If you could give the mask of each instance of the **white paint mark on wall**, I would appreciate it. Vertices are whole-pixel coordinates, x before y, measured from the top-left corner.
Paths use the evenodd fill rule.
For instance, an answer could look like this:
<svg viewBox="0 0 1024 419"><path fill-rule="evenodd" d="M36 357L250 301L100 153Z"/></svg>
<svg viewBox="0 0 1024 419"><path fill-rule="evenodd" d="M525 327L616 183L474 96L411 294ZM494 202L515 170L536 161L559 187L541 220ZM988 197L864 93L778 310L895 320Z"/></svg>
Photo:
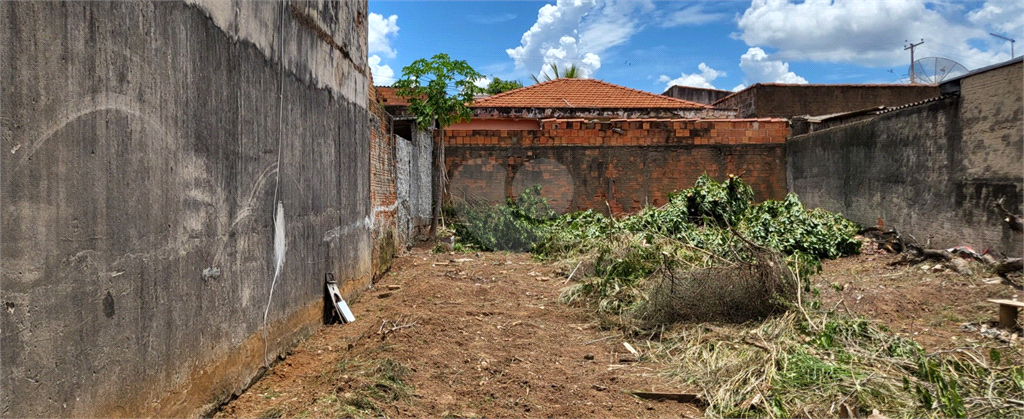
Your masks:
<svg viewBox="0 0 1024 419"><path fill-rule="evenodd" d="M285 235L284 212L283 202L279 200L277 207L275 218L275 235L274 239L275 259L275 282L280 272L285 258L286 249L287 247Z"/></svg>
<svg viewBox="0 0 1024 419"><path fill-rule="evenodd" d="M371 219L370 228L375 227L375 221L378 213L383 212L392 212L396 210L398 206L398 201L389 206L379 206L372 209L371 214Z"/></svg>
<svg viewBox="0 0 1024 419"><path fill-rule="evenodd" d="M357 229L367 229L371 227L373 223L371 217L367 216L360 220L345 226L339 226L327 231L323 237L323 241L327 242L336 239Z"/></svg>
<svg viewBox="0 0 1024 419"><path fill-rule="evenodd" d="M327 231L324 235L322 239L325 242L337 239L346 234L358 229L372 229L375 225L375 220L378 213L388 211L395 211L399 205L397 201L389 206L380 206L376 207L371 210L371 215L345 226L338 226Z"/></svg>

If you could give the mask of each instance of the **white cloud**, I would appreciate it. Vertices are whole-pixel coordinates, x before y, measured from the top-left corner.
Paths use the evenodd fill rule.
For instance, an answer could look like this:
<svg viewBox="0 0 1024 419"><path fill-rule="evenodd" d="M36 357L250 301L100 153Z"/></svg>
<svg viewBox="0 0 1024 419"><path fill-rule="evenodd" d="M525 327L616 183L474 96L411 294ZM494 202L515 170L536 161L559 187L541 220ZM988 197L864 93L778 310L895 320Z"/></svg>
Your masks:
<svg viewBox="0 0 1024 419"><path fill-rule="evenodd" d="M397 15L392 15L385 19L383 15L370 12L368 22L368 53L373 54L378 53L388 58L394 58L397 52L390 46L390 36L397 35L400 28L397 25Z"/></svg>
<svg viewBox="0 0 1024 419"><path fill-rule="evenodd" d="M982 7L967 14L967 17L970 22L980 25L1002 35L1012 38L1020 38L1024 31L1024 3L1017 1L993 1L989 0L984 3Z"/></svg>
<svg viewBox="0 0 1024 419"><path fill-rule="evenodd" d="M492 81L493 80L485 76L477 79L473 82L475 86L484 89L488 87Z"/></svg>
<svg viewBox="0 0 1024 419"><path fill-rule="evenodd" d="M738 92L745 89L747 87L746 85L741 83L733 88L733 89L730 90L733 92Z"/></svg>
<svg viewBox="0 0 1024 419"><path fill-rule="evenodd" d="M564 69L575 64L583 77L591 77L601 67L601 55L610 48L624 43L641 28L638 11L650 11L654 6L648 2L605 0L560 0L554 5L548 4L539 9L536 22L521 38L521 45L505 51L514 60L516 69L535 74L548 70L552 63Z"/></svg>
<svg viewBox="0 0 1024 419"><path fill-rule="evenodd" d="M691 26L701 25L729 18L730 14L718 12L710 12L706 10L706 3L692 3L680 9L668 13L658 18L660 27L674 27L686 25Z"/></svg>
<svg viewBox="0 0 1024 419"><path fill-rule="evenodd" d="M466 19L474 23L481 24L493 24L505 22L515 19L518 15L509 13L505 13L501 14L489 14L485 15L479 14L474 14L466 15Z"/></svg>
<svg viewBox="0 0 1024 419"><path fill-rule="evenodd" d="M388 86L395 82L394 73L393 69L387 65L381 65L381 58L377 55L373 55L368 58L368 63L371 69L373 76L374 85Z"/></svg>
<svg viewBox="0 0 1024 419"><path fill-rule="evenodd" d="M661 75L657 81L666 83L666 88L676 85L703 88L716 89L712 82L719 77L726 76L726 72L716 70L701 62L698 67L700 74L696 73L690 74L682 73L680 77L673 79L666 75Z"/></svg>
<svg viewBox="0 0 1024 419"><path fill-rule="evenodd" d="M969 44L971 40L991 43L987 28L1016 28L1019 33L1024 15L1019 2L989 2L967 15L968 19L957 18L948 12L958 8L928 0L878 1L812 0L796 3L780 0L755 0L738 20L739 33L734 35L752 47L768 47L777 50L776 57L783 60L804 60L824 62L842 62L876 67L909 65L909 52L904 50L905 41L924 39L926 43L915 51L916 57L939 56L959 61L969 68L975 68L1011 58L1008 53L997 49L981 50Z"/></svg>
<svg viewBox="0 0 1024 419"><path fill-rule="evenodd" d="M744 73L744 83L748 84L761 83L774 83L807 84L807 80L791 71L789 71L789 64L778 60L770 60L767 54L760 48L749 48L747 52L741 56L740 67Z"/></svg>

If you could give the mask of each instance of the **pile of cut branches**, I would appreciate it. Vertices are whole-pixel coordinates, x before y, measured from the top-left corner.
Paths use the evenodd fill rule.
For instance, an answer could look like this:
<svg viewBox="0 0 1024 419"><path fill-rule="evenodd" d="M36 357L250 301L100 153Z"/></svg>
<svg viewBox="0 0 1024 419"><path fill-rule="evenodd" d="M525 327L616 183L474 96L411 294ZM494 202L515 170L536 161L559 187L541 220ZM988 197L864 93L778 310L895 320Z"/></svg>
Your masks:
<svg viewBox="0 0 1024 419"><path fill-rule="evenodd" d="M819 260L857 253L860 243L852 238L859 227L839 215L822 210L806 210L794 194L782 200L753 204L753 190L738 177L731 177L720 183L703 174L693 187L670 195L670 202L659 208L647 208L635 215L619 220L590 211L562 216L549 223L549 235L532 249L540 257L567 261L581 267L577 282L563 292L563 300L570 302L593 302L599 311L619 315L625 314L646 324L663 322L716 320L739 321L758 319L782 311L795 300L797 288L796 277L805 278L821 269Z"/></svg>

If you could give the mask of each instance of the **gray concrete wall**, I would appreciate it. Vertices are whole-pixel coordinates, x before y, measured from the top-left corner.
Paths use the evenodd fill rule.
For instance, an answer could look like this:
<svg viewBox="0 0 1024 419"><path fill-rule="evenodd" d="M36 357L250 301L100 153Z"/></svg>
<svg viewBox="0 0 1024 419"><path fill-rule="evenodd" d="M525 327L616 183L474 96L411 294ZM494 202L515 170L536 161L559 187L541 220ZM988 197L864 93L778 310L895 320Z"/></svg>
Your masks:
<svg viewBox="0 0 1024 419"><path fill-rule="evenodd" d="M665 91L663 95L679 99L706 104L713 104L717 101L732 94L733 92L713 89L698 88L687 86L674 85Z"/></svg>
<svg viewBox="0 0 1024 419"><path fill-rule="evenodd" d="M840 212L864 226L876 225L878 219L932 247L967 245L979 250L990 248L1004 254L1020 256L1022 252L1022 237L1005 226L992 204L1004 198L1006 207L1019 213L1024 191L1024 137L1021 81L1024 77L1019 64L962 80L962 95L884 114L873 119L793 137L787 144L788 185L806 205Z"/></svg>
<svg viewBox="0 0 1024 419"><path fill-rule="evenodd" d="M272 359L321 322L324 272L333 272L350 292L370 281L368 112L366 106L366 1L333 3L209 2L186 4L179 2L0 2L0 204L0 264L2 285L0 415L8 417L45 416L196 416L225 400L257 376L266 356ZM267 317L267 347L263 339L263 317L279 269Z"/></svg>
<svg viewBox="0 0 1024 419"><path fill-rule="evenodd" d="M829 85L759 83L714 102L715 107L737 110L737 118L753 118L776 117L789 118L800 115L822 115L859 110L881 106L894 107L940 96L938 87L930 85L851 85L847 84Z"/></svg>
<svg viewBox="0 0 1024 419"><path fill-rule="evenodd" d="M432 156L433 146L429 133L415 130L412 132L413 140L397 137L397 156L398 219L399 233L405 245L413 245L417 237L423 235L429 227L432 215Z"/></svg>

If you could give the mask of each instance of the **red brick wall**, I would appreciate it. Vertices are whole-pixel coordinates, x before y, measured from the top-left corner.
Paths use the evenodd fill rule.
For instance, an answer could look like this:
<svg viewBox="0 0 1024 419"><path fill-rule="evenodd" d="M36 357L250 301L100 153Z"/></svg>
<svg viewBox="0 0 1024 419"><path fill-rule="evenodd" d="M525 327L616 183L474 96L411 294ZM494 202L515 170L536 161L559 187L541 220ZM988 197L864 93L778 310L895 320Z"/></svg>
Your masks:
<svg viewBox="0 0 1024 419"><path fill-rule="evenodd" d="M375 277L390 267L391 261L397 250L397 245L400 241L396 235L397 229L396 212L397 208L396 169L396 146L391 124L391 118L377 102L371 101L368 105L373 116L370 126L370 183L371 213L373 220L372 240L373 244L372 266Z"/></svg>
<svg viewBox="0 0 1024 419"><path fill-rule="evenodd" d="M731 174L740 174L754 188L756 200L779 199L787 193L785 171L785 141L788 131L785 120L772 119L748 120L689 120L675 119L615 120L608 122L590 122L581 119L565 120L550 119L542 121L540 130L449 130L446 136L446 164L452 196L472 196L497 203L509 196L514 197L526 187L538 183L542 185L542 193L557 209L576 210L591 208L615 213L634 212L646 205L664 205L670 192L691 187L696 179L705 172L720 180Z"/></svg>

